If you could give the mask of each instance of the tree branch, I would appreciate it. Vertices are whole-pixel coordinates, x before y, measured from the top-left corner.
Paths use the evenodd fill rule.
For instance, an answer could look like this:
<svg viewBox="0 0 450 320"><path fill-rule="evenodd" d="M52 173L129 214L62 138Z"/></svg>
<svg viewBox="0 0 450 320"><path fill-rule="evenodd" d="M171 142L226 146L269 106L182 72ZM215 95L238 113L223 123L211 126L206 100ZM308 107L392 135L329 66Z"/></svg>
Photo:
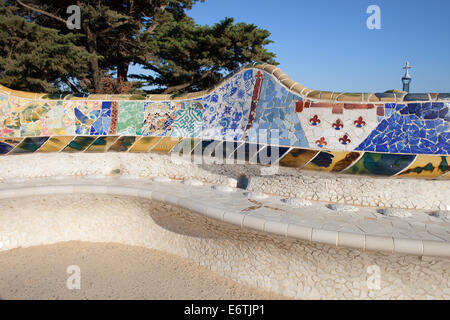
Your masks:
<svg viewBox="0 0 450 320"><path fill-rule="evenodd" d="M172 86L167 87L166 90L164 90L163 94L169 94L177 91L182 90L203 79L212 74L216 71L217 68L214 68L206 72L200 77L196 79L192 79L191 81L178 85Z"/></svg>
<svg viewBox="0 0 450 320"><path fill-rule="evenodd" d="M128 20L125 20L125 21L118 23L107 28L97 32L98 35L101 35L108 32L112 31L112 30L125 24L128 23Z"/></svg>
<svg viewBox="0 0 450 320"><path fill-rule="evenodd" d="M79 89L71 82L70 82L68 78L64 77L64 81L69 87L73 92L77 93L81 93Z"/></svg>
<svg viewBox="0 0 450 320"><path fill-rule="evenodd" d="M147 63L143 63L143 64L146 68L151 70L152 71L156 72L156 73L160 74L162 73L160 69L152 65Z"/></svg>
<svg viewBox="0 0 450 320"><path fill-rule="evenodd" d="M158 15L159 14L155 13L153 21L151 25L145 32L151 34L153 34L155 29L160 25L160 21L158 21ZM162 12L160 13L164 12L167 6L166 4L159 6L159 10Z"/></svg>
<svg viewBox="0 0 450 320"><path fill-rule="evenodd" d="M59 17L50 13L35 7L25 4L20 0L16 0L20 5L28 9L42 14L52 18L65 24L66 24L66 20Z"/></svg>

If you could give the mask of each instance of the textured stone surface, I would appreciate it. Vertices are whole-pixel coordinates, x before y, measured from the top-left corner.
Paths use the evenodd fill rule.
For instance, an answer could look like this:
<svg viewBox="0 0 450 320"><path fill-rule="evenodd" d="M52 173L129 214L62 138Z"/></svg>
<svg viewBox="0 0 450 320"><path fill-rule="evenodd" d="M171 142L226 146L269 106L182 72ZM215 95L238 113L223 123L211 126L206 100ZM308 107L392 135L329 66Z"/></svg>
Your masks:
<svg viewBox="0 0 450 320"><path fill-rule="evenodd" d="M310 299L421 299L425 298L450 299L450 260L445 259L367 252L349 249L340 249L325 245L310 243L238 228L168 205L140 199L101 195L82 194L30 198L26 201L10 199L0 201L2 208L9 208L0 214L0 231L2 242L2 250L74 240L97 242L112 242L143 246L168 252L191 260L221 275L242 283L270 290L293 298ZM374 270L380 270L380 288L368 287L368 283L373 285Z"/></svg>
<svg viewBox="0 0 450 320"><path fill-rule="evenodd" d="M276 175L261 175L261 167L246 165L193 164L185 159L178 158L173 162L170 155L148 154L115 153L101 154L90 154L86 153L70 154L60 153L56 154L43 154L17 155L9 157L0 157L0 165L2 169L0 178L4 180L26 178L72 175L92 175L108 173L120 169L121 174L144 177L167 176L173 179L184 180L196 180L235 187L240 177L246 176L248 180L248 191L267 193L284 197L370 207L433 210L448 210L450 206L450 180L426 180L359 177L344 175L313 173L280 167ZM16 165L20 162L21 166Z"/></svg>
<svg viewBox="0 0 450 320"><path fill-rule="evenodd" d="M40 300L89 300L127 300L131 299L146 300L205 300L228 299L235 300L286 299L286 297L237 283L191 261L168 253L139 246L129 246L113 243L93 243L72 241L50 245L22 248L0 252L0 297L5 300L25 299ZM66 285L69 275L66 268L76 265L81 269L80 290L68 290Z"/></svg>
<svg viewBox="0 0 450 320"><path fill-rule="evenodd" d="M261 194L257 197L245 190L222 186L231 189L230 192L223 192L209 184L191 185L182 181L158 178L158 179L141 178L134 175L127 175L119 177L94 176L58 177L35 179L10 180L8 184L0 184L0 199L21 198L25 200L30 196L38 196L46 198L54 194L88 193L140 197L159 201L178 206L215 219L243 227L276 234L288 235L295 238L339 246L407 254L450 257L450 221L445 217L437 217L420 210L411 211L409 216L381 214L379 209L327 203L297 199L292 199L296 202L310 202L309 206L298 206L287 203L285 198ZM399 209L385 209L388 211L397 210L404 211Z"/></svg>

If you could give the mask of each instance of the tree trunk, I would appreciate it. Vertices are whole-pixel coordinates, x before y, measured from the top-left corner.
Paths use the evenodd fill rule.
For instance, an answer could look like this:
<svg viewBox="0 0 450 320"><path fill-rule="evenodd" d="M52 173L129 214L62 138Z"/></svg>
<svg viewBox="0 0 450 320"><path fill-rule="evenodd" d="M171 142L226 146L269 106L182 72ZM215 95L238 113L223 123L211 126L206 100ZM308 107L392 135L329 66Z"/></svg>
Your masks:
<svg viewBox="0 0 450 320"><path fill-rule="evenodd" d="M64 81L68 86L74 93L81 93L79 89L71 82L68 80L70 79L64 78Z"/></svg>
<svg viewBox="0 0 450 320"><path fill-rule="evenodd" d="M127 62L122 62L118 65L117 66L117 78L121 78L122 80L122 81L126 82L128 81L127 74L128 76L129 64L131 63Z"/></svg>
<svg viewBox="0 0 450 320"><path fill-rule="evenodd" d="M94 56L90 58L90 62L93 80L94 89L94 93L99 93L101 90L100 72L98 62L98 57ZM96 47L97 39L95 34L91 32L91 31L87 23L83 22L83 29L85 30L87 38L88 49L89 53L94 54L96 54Z"/></svg>

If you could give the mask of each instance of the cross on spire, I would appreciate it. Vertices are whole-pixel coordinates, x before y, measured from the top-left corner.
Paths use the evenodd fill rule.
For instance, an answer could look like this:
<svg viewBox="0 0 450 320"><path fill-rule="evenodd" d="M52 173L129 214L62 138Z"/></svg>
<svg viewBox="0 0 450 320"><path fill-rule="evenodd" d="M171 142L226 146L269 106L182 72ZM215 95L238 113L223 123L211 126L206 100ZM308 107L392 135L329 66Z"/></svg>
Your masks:
<svg viewBox="0 0 450 320"><path fill-rule="evenodd" d="M412 80L412 79L409 73L409 69L411 69L412 68L409 62L406 62L406 66L402 68L406 70L405 73L404 77L402 79L403 87L403 91L409 92L410 88L410 84Z"/></svg>
<svg viewBox="0 0 450 320"><path fill-rule="evenodd" d="M406 63L405 67L402 68L406 70L404 78L411 78L409 74L409 69L412 69L412 67L409 62L406 62Z"/></svg>

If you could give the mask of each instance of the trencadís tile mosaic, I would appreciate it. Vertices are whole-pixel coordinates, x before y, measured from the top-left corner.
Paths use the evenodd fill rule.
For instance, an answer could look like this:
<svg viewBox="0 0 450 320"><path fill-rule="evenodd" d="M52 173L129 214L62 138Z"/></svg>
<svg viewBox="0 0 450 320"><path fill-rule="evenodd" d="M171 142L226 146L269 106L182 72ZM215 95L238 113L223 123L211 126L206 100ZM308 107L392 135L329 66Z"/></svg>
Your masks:
<svg viewBox="0 0 450 320"><path fill-rule="evenodd" d="M213 90L172 99L161 96L155 99L132 101L128 95L79 95L57 96L16 91L0 86L0 155L39 152L154 152L191 154L198 153L222 158L243 160L261 164L275 163L291 168L341 173L393 176L400 178L448 178L450 142L450 93L418 94L401 92L368 94L338 93L311 90L293 81L279 69L269 65L258 64L233 74Z"/></svg>

